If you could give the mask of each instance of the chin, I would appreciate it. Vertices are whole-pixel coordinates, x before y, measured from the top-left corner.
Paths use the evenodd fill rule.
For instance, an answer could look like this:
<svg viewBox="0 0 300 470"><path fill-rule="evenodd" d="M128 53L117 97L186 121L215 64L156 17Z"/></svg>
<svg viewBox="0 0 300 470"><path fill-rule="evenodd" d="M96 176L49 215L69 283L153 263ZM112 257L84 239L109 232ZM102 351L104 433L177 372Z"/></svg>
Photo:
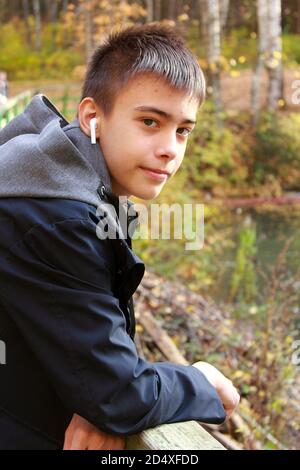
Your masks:
<svg viewBox="0 0 300 470"><path fill-rule="evenodd" d="M162 189L162 187L158 187L156 188L149 188L142 190L136 191L133 193L132 194L136 197L140 199L147 200L155 199L160 193Z"/></svg>

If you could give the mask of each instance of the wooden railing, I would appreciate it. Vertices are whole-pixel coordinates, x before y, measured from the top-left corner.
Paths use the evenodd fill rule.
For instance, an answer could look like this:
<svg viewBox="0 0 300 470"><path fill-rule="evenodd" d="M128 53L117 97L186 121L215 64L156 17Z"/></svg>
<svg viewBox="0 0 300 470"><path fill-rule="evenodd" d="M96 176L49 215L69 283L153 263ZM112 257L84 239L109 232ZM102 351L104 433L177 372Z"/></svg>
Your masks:
<svg viewBox="0 0 300 470"><path fill-rule="evenodd" d="M0 129L4 127L8 122L24 110L34 94L38 92L28 90L12 98L8 99L5 104L0 105Z"/></svg>
<svg viewBox="0 0 300 470"><path fill-rule="evenodd" d="M128 436L126 440L126 450L227 450L216 439L205 430L195 421L184 422L161 425L151 429L148 429L138 434L132 436Z"/></svg>

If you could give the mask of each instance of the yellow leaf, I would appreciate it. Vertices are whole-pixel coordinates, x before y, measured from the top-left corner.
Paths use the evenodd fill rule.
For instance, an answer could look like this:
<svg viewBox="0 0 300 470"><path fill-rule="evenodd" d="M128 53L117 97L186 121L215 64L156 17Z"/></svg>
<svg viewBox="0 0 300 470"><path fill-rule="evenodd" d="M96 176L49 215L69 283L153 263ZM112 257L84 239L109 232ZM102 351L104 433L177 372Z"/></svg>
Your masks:
<svg viewBox="0 0 300 470"><path fill-rule="evenodd" d="M233 379L236 379L240 378L244 376L244 372L240 370L237 370L233 375Z"/></svg>
<svg viewBox="0 0 300 470"><path fill-rule="evenodd" d="M188 20L189 18L189 16L185 13L182 14L177 17L177 20L183 22Z"/></svg>
<svg viewBox="0 0 300 470"><path fill-rule="evenodd" d="M138 324L136 326L136 333L142 333L144 330L143 326Z"/></svg>
<svg viewBox="0 0 300 470"><path fill-rule="evenodd" d="M180 345L180 338L179 336L176 336L172 337L172 339L173 343L177 346Z"/></svg>
<svg viewBox="0 0 300 470"><path fill-rule="evenodd" d="M273 355L275 354L270 351L268 351L267 354L267 365L271 365L271 364L273 361L275 356Z"/></svg>
<svg viewBox="0 0 300 470"><path fill-rule="evenodd" d="M189 305L186 307L186 311L189 312L194 313L195 311L195 307L193 305Z"/></svg>
<svg viewBox="0 0 300 470"><path fill-rule="evenodd" d="M293 343L294 339L292 336L288 335L285 339L285 340L288 345L291 345Z"/></svg>

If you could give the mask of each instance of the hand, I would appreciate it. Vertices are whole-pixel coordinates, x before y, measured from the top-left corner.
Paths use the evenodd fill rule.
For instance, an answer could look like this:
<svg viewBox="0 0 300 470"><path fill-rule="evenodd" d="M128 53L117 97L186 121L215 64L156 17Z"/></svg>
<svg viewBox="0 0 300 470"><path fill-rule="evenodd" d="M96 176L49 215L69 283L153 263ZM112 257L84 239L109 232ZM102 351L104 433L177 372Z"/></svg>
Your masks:
<svg viewBox="0 0 300 470"><path fill-rule="evenodd" d="M236 388L234 387L232 382L223 375L220 371L210 364L205 362L200 361L193 364L193 366L199 370L205 375L207 379L215 388L223 404L226 414L228 420L232 414L237 407L240 400L240 396Z"/></svg>
<svg viewBox="0 0 300 470"><path fill-rule="evenodd" d="M124 450L125 446L125 439L122 437L108 434L100 430L83 418L76 414L74 414L68 427L65 433L65 438L63 450Z"/></svg>

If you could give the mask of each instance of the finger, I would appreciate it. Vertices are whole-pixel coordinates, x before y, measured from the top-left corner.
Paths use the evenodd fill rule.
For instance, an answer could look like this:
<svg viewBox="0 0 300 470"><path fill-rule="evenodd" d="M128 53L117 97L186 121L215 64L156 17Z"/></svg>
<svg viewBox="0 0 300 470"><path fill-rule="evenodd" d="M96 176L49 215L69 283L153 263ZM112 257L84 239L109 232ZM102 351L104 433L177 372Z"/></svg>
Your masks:
<svg viewBox="0 0 300 470"><path fill-rule="evenodd" d="M125 438L121 437L120 437L113 439L113 443L112 450L124 450L126 445L126 443Z"/></svg>
<svg viewBox="0 0 300 470"><path fill-rule="evenodd" d="M73 437L74 431L70 429L71 430L67 429L66 433L65 431L65 436L63 450L69 450Z"/></svg>
<svg viewBox="0 0 300 470"><path fill-rule="evenodd" d="M69 446L69 449L67 450L85 450L87 449L88 441L88 435L87 437L86 433L80 432L76 432L75 430L75 432Z"/></svg>
<svg viewBox="0 0 300 470"><path fill-rule="evenodd" d="M96 435L93 437L91 437L87 445L87 450L111 450L107 445L107 439L102 436L98 436Z"/></svg>
<svg viewBox="0 0 300 470"><path fill-rule="evenodd" d="M75 421L76 423L76 415L73 415L71 421L70 421L68 426L65 431L64 439L64 443L63 450L69 450L69 448L71 444L73 438L74 432L76 428Z"/></svg>
<svg viewBox="0 0 300 470"><path fill-rule="evenodd" d="M122 437L107 437L107 435L104 439L99 436L96 436L90 440L88 444L87 450L124 450L125 448L125 439Z"/></svg>
<svg viewBox="0 0 300 470"><path fill-rule="evenodd" d="M224 387L222 396L224 404L228 407L230 407L234 408L238 405L240 397L239 394L234 386L228 383L227 382L227 386Z"/></svg>

